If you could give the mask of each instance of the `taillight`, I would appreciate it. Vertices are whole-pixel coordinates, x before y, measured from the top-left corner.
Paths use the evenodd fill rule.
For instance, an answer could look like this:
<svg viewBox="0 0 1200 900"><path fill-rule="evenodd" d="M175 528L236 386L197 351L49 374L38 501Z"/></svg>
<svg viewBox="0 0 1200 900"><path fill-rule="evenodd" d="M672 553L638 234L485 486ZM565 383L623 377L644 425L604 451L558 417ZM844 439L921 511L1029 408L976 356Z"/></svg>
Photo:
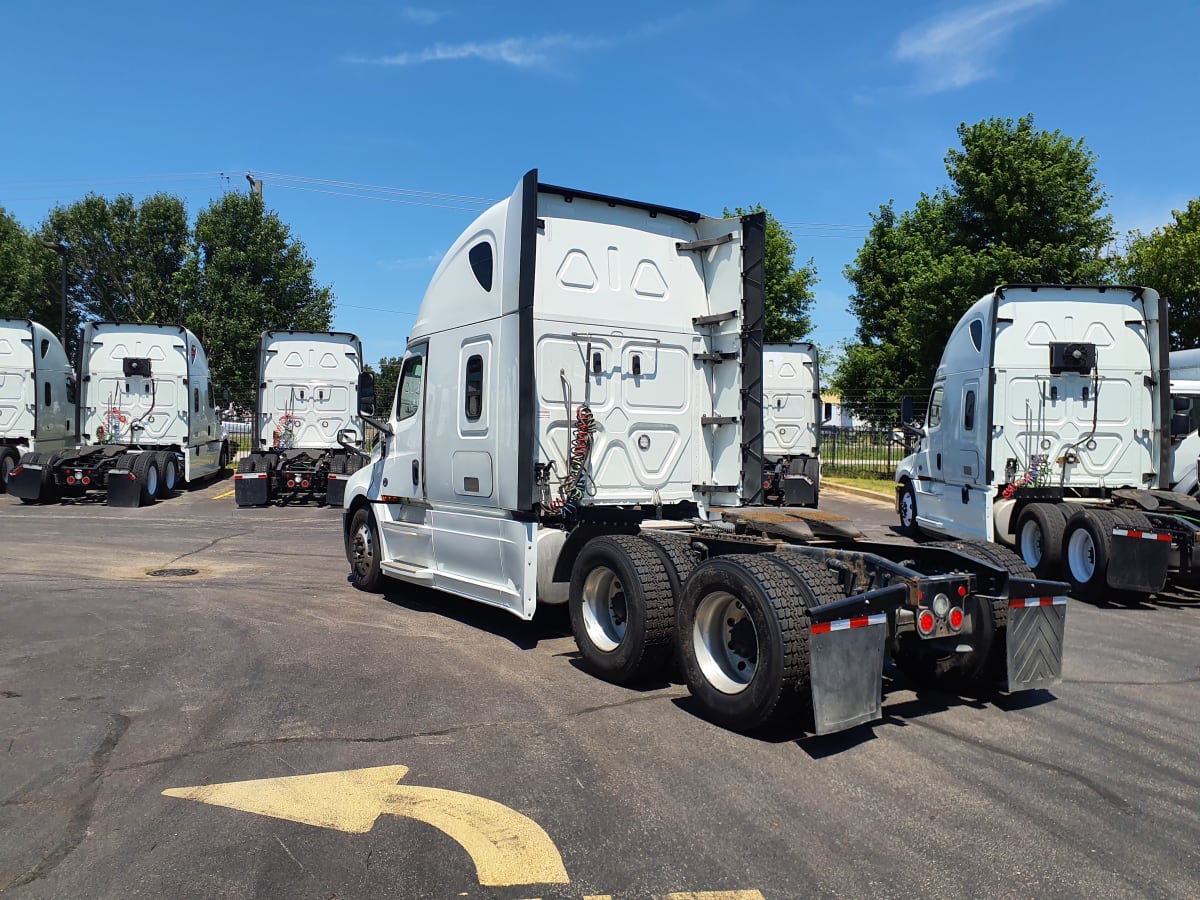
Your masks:
<svg viewBox="0 0 1200 900"><path fill-rule="evenodd" d="M964 613L962 607L953 607L950 611L948 619L948 623L951 630L956 631L960 630L963 623Z"/></svg>
<svg viewBox="0 0 1200 900"><path fill-rule="evenodd" d="M75 485L75 479L73 475L67 475L66 481L68 485Z"/></svg>
<svg viewBox="0 0 1200 900"><path fill-rule="evenodd" d="M81 482L85 485L89 485L90 483L90 479L88 476L84 476Z"/></svg>
<svg viewBox="0 0 1200 900"><path fill-rule="evenodd" d="M933 633L936 624L936 620L932 611L928 609L921 609L917 617L917 628L920 633L927 636Z"/></svg>
<svg viewBox="0 0 1200 900"><path fill-rule="evenodd" d="M295 486L295 480L290 478L287 482L287 486L290 488L294 488Z"/></svg>

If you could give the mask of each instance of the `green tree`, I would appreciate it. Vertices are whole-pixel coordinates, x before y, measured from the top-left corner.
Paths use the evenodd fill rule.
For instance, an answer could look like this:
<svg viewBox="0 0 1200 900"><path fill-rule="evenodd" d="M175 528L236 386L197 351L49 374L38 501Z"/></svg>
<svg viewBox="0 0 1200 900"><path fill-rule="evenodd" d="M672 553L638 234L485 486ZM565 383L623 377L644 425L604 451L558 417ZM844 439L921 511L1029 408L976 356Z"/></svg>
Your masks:
<svg viewBox="0 0 1200 900"><path fill-rule="evenodd" d="M53 328L57 327L57 319L47 323L44 317L46 312L34 298L33 291L37 249L31 236L4 208L0 206L0 317L21 318L34 318ZM52 251L44 251L52 256Z"/></svg>
<svg viewBox="0 0 1200 900"><path fill-rule="evenodd" d="M68 289L71 311L76 320L108 320L168 324L181 324L185 316L185 299L181 289L180 275L191 250L191 236L183 200L161 192L136 203L131 195L122 194L110 201L93 193L69 206L52 209L42 227L40 238L63 242L68 246Z"/></svg>
<svg viewBox="0 0 1200 900"><path fill-rule="evenodd" d="M812 329L811 310L814 300L813 289L818 280L817 272L811 257L806 265L796 268L795 263L796 245L792 236L768 210L757 204L748 209L737 208L733 214L739 216L762 212L766 215L764 266L764 288L765 316L764 339L769 342L783 342L800 340ZM727 208L723 213L728 217L731 213Z"/></svg>
<svg viewBox="0 0 1200 900"><path fill-rule="evenodd" d="M1154 288L1168 300L1171 349L1188 349L1200 347L1200 199L1192 199L1184 210L1173 211L1173 222L1147 235L1135 235L1128 249L1123 276L1125 282Z"/></svg>
<svg viewBox="0 0 1200 900"><path fill-rule="evenodd" d="M330 287L318 285L313 278L314 262L275 213L265 211L261 198L230 192L198 214L194 228L195 252L185 266L180 285L188 298L186 324L197 334L208 352L214 383L238 396L254 388L261 331L287 329L324 331L330 329L334 300Z"/></svg>
<svg viewBox="0 0 1200 900"><path fill-rule="evenodd" d="M381 418L387 419L392 410L395 396L396 388L403 361L403 356L385 357L380 358L376 380L376 415Z"/></svg>
<svg viewBox="0 0 1200 900"><path fill-rule="evenodd" d="M1101 250L1113 237L1111 215L1101 214L1107 198L1096 179L1095 156L1079 139L1035 129L1032 115L1016 120L995 118L957 128L962 149L950 149L944 159L951 184L920 197L912 210L898 214L890 201L875 214L869 236L845 274L854 289L849 305L860 321L856 341L848 345L832 386L852 412L875 421L894 420L901 396L926 394L950 331L972 302L1004 282L1090 283L1104 280L1108 267Z"/></svg>

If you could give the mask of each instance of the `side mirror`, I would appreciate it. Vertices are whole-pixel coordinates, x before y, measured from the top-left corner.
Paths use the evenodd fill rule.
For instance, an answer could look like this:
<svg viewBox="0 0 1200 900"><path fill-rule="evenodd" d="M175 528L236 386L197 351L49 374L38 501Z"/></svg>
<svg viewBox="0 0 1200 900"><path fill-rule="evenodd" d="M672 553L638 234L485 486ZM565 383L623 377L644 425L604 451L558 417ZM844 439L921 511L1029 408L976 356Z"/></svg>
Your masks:
<svg viewBox="0 0 1200 900"><path fill-rule="evenodd" d="M222 391L222 396L223 402L227 404L231 402L232 396L231 392L227 386Z"/></svg>
<svg viewBox="0 0 1200 900"><path fill-rule="evenodd" d="M1172 396L1172 405L1174 413L1189 412L1192 402L1192 398L1184 396Z"/></svg>
<svg viewBox="0 0 1200 900"><path fill-rule="evenodd" d="M907 424L913 422L914 412L913 398L909 396L902 397L901 414L901 424Z"/></svg>
<svg viewBox="0 0 1200 900"><path fill-rule="evenodd" d="M1186 413L1180 413L1176 412L1171 419L1171 437L1181 437L1190 433L1190 416Z"/></svg>
<svg viewBox="0 0 1200 900"><path fill-rule="evenodd" d="M373 416L375 412L376 398L374 376L368 372L361 372L358 381L358 411L360 415Z"/></svg>

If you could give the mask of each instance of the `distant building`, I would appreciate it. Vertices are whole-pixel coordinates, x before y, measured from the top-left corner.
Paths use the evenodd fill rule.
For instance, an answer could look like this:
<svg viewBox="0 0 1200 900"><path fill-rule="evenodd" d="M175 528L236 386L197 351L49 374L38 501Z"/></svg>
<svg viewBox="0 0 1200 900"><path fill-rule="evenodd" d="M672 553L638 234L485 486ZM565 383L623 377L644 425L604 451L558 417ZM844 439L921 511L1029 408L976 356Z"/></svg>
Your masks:
<svg viewBox="0 0 1200 900"><path fill-rule="evenodd" d="M833 393L822 393L821 398L823 406L823 427L830 428L845 428L862 427L868 425L866 421L854 415L842 406L840 395Z"/></svg>

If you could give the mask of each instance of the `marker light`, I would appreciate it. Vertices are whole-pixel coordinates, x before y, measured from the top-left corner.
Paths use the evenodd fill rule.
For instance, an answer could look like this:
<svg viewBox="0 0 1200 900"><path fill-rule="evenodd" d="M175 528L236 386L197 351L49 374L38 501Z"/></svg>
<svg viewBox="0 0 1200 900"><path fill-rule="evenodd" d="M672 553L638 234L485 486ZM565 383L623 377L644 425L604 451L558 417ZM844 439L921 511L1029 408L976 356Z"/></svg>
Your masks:
<svg viewBox="0 0 1200 900"><path fill-rule="evenodd" d="M918 615L917 620L917 625L919 632L923 635L930 635L934 630L936 622L933 612L927 609L922 609Z"/></svg>
<svg viewBox="0 0 1200 900"><path fill-rule="evenodd" d="M960 598L964 598L967 596L968 590L965 585L960 585L957 590L958 595Z"/></svg>

